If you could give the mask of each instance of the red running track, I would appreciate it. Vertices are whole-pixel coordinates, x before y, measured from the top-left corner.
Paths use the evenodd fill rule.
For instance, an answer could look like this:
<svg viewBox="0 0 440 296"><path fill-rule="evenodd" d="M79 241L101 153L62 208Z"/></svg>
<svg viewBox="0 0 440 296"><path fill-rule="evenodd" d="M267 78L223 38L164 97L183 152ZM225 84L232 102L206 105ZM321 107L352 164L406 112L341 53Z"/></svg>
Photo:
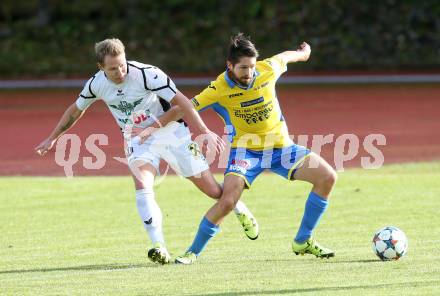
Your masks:
<svg viewBox="0 0 440 296"><path fill-rule="evenodd" d="M368 134L383 134L386 138L386 146L376 146L384 155L385 164L405 162L440 160L440 85L352 85L340 86L303 86L278 89L278 97L291 134L297 139L297 135L309 135L307 146L311 147L313 135L325 135L334 134L334 141L343 134L355 134L360 141L359 153L351 160L344 163L344 167L361 167L361 157L370 156L361 145ZM6 141L0 147L0 175L64 175L64 169L55 163L55 156L53 152L41 157L34 153L34 147L48 135L68 105L74 102L79 91L69 90L26 90L22 91L0 91L0 131ZM82 141L79 160L73 167L73 175L128 175L128 168L112 157L124 157L121 136L119 129L104 104L100 102L91 106L84 116L69 133L76 133ZM83 157L94 157L85 149L84 142L90 134L103 134L108 136L108 145L100 146L106 156L106 163L101 169L91 170L84 168ZM223 133L223 122L211 111L206 111L202 116L210 127L219 134ZM321 155L335 167L334 155L335 141L323 147ZM200 89L187 89L183 91L190 97L197 93ZM216 172L223 172L222 168L216 162L210 167Z"/></svg>

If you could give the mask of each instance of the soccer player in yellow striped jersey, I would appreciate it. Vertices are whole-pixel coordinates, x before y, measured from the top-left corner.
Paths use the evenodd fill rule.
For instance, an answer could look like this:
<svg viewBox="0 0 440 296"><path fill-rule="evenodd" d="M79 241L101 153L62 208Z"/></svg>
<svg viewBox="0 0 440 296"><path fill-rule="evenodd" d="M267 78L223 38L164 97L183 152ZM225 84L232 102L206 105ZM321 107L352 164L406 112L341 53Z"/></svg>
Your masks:
<svg viewBox="0 0 440 296"><path fill-rule="evenodd" d="M228 166L225 172L224 186L222 196L208 211L202 220L193 243L183 255L176 258L176 263L190 264L198 257L209 241L219 230L219 225L227 214L232 210L246 187L250 187L255 178L264 170L268 169L290 180L299 180L311 183L313 187L306 202L303 218L299 229L291 244L294 254L311 254L321 258L334 257L333 251L318 244L311 235L328 205L328 198L336 179L336 173L326 161L306 148L295 144L290 140L285 122L276 96L275 83L282 73L286 71L288 63L307 61L312 51L307 43L302 43L297 50L283 52L265 60L257 61L258 53L251 41L241 33L232 38L227 57L227 70L223 73L202 92L193 99L193 104L199 111L211 107L222 117L228 130L232 146Z"/></svg>
<svg viewBox="0 0 440 296"><path fill-rule="evenodd" d="M225 123L230 136L231 144L232 148L242 147L259 151L272 147L279 148L285 147L292 144L288 134L287 127L280 109L275 90L275 84L280 75L287 70L286 62L278 56L275 56L255 63L250 65L255 68L252 74L248 73L247 65L243 65L238 71L243 71L242 83L237 79L231 78L228 70L224 72L201 93L192 99L194 107L200 111L205 109L211 107L218 113Z"/></svg>

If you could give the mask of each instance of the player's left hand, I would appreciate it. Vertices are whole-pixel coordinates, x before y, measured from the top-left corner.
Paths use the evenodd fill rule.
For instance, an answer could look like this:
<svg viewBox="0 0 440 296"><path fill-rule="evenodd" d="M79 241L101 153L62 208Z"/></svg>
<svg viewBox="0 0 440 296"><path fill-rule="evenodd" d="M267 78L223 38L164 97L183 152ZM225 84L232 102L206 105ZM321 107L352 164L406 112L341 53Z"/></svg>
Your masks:
<svg viewBox="0 0 440 296"><path fill-rule="evenodd" d="M298 48L297 51L302 53L303 55L302 61L307 61L309 59L311 52L311 48L309 44L305 42L302 42Z"/></svg>

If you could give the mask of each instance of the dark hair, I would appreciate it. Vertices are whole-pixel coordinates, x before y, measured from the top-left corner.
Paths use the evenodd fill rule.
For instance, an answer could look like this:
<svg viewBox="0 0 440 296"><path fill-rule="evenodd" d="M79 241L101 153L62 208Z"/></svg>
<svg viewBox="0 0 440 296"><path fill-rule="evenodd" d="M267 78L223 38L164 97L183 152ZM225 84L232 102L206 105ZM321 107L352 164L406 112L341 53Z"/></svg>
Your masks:
<svg viewBox="0 0 440 296"><path fill-rule="evenodd" d="M227 60L233 64L233 65L239 62L240 58L245 56L246 57L258 57L258 52L253 43L249 39L249 37L245 37L243 33L239 33L232 37L227 56Z"/></svg>

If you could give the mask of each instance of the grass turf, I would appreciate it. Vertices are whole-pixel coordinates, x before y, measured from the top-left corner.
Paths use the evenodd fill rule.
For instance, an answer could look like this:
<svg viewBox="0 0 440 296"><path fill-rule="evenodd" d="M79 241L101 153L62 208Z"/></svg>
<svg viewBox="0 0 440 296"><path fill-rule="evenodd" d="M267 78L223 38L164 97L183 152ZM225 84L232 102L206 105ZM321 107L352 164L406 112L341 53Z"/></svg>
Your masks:
<svg viewBox="0 0 440 296"><path fill-rule="evenodd" d="M218 236L212 241L197 262L190 266L171 265L160 266L150 263L145 256L148 247L146 235L137 216L132 181L129 177L76 177L72 179L41 177L0 177L0 294L5 295L289 295L437 295L440 291L440 266L436 257L440 239L439 233L440 162L388 166L377 170L352 169L340 174L329 208L316 232L318 241L336 251L336 257L328 260L317 259L311 256L294 256L290 244L301 219L306 196L311 188L308 184L297 182L291 183L275 175L261 175L243 198L260 222L260 238L252 242L246 238L233 214L227 217ZM191 243L201 218L212 202L201 194L189 181L178 177L168 177L155 190L164 215L164 228L169 250L173 256L180 255ZM395 262L380 262L372 252L370 242L375 231L385 225L394 225L404 230L409 239L409 250L404 258Z"/></svg>

